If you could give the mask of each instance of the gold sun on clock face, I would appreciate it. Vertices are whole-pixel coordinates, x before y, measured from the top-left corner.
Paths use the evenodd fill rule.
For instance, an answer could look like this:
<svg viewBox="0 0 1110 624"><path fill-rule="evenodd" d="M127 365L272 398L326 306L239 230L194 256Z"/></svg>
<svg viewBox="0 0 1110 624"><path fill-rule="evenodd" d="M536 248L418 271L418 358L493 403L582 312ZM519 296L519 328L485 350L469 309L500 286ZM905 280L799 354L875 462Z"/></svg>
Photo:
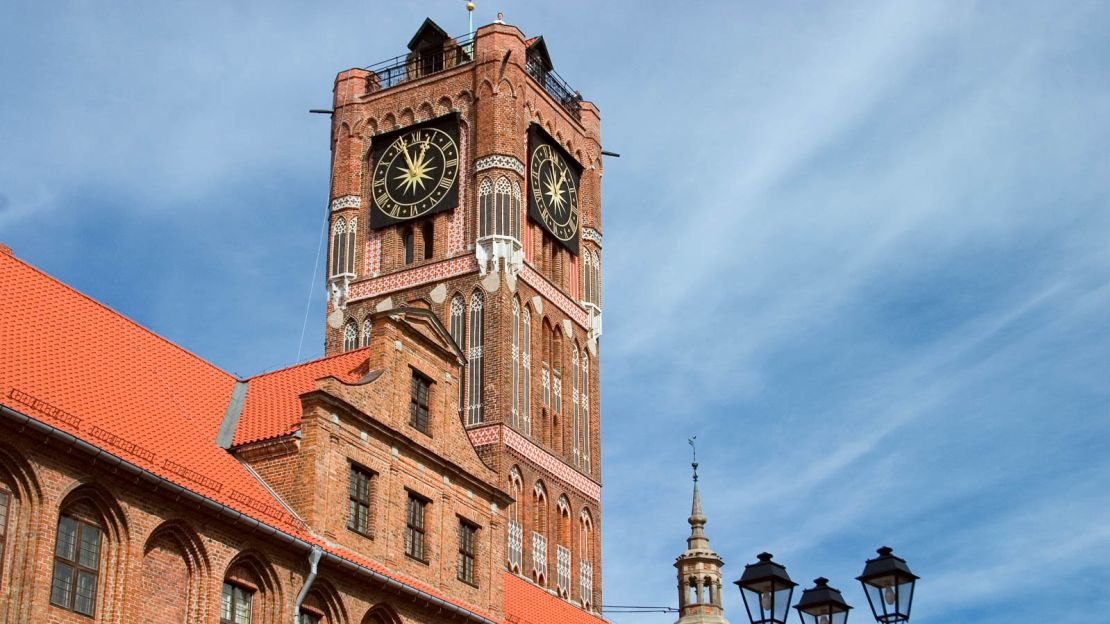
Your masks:
<svg viewBox="0 0 1110 624"><path fill-rule="evenodd" d="M579 217L577 190L573 174L563 156L548 144L538 145L533 151L530 160L530 190L540 214L540 221L552 235L563 241L569 241L577 234Z"/></svg>
<svg viewBox="0 0 1110 624"><path fill-rule="evenodd" d="M434 210L447 197L454 186L458 175L458 147L454 139L441 129L424 127L403 133L392 142L379 157L375 166L372 183L373 198L378 209L393 219L409 219L422 216Z"/></svg>

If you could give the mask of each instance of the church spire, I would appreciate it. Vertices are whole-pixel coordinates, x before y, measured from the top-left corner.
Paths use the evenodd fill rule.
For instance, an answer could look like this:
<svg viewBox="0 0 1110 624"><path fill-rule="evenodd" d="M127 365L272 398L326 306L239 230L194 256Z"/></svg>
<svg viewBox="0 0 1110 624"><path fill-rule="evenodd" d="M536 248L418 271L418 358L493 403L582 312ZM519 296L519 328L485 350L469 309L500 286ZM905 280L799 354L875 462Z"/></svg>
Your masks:
<svg viewBox="0 0 1110 624"><path fill-rule="evenodd" d="M680 617L675 624L728 624L723 615L723 607L721 599L721 574L722 560L710 547L709 540L704 530L707 520L703 512L699 488L698 464L696 454L695 437L688 440L693 452L693 494L689 522L692 531L687 539L687 550L676 559L675 566L678 572L679 608Z"/></svg>

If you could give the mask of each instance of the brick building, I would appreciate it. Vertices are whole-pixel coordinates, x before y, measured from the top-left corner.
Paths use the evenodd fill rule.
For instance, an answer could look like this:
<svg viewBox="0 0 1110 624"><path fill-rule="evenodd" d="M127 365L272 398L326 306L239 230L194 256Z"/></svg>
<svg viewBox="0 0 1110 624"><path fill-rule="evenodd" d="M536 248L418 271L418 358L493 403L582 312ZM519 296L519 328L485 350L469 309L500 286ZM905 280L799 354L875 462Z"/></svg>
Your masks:
<svg viewBox="0 0 1110 624"><path fill-rule="evenodd" d="M408 53L378 66L341 72L335 82L326 357L247 379L236 378L0 250L0 549L0 622L324 622L328 623L507 622L526 624L601 622L598 338L600 334L600 153L598 112L555 74L544 42L500 22L452 39L429 19L411 39Z"/></svg>

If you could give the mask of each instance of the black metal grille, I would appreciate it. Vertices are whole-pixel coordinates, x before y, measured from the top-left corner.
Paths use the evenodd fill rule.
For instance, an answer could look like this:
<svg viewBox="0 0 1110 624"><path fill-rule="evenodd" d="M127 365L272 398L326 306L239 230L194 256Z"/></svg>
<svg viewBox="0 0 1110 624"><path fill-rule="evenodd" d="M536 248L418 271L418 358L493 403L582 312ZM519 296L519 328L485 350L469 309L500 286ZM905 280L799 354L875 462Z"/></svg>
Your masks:
<svg viewBox="0 0 1110 624"><path fill-rule="evenodd" d="M441 47L415 51L380 62L365 68L372 73L371 82L376 75L377 89L387 89L407 81L413 80L434 74L472 62L474 57L473 36L467 35L446 40Z"/></svg>
<svg viewBox="0 0 1110 624"><path fill-rule="evenodd" d="M526 63L526 71L531 76L566 110L577 119L580 119L582 96L576 91L552 69L547 69L542 61L531 56Z"/></svg>

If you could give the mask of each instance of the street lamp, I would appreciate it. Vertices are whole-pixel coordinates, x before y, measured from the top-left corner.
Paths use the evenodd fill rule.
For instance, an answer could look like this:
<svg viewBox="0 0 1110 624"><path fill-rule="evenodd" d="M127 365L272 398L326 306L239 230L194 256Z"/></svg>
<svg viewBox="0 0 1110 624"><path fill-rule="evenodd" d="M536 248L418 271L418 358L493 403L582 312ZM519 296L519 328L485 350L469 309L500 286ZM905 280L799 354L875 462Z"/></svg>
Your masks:
<svg viewBox="0 0 1110 624"><path fill-rule="evenodd" d="M912 573L904 560L892 554L892 549L884 546L877 550L878 557L867 560L862 574L857 578L861 583L867 596L875 620L881 624L899 624L909 621L915 582L919 577Z"/></svg>
<svg viewBox="0 0 1110 624"><path fill-rule="evenodd" d="M847 620L848 610L852 608L844 600L840 592L834 588L828 586L828 579L820 577L814 580L815 587L803 591L800 601L795 606L804 624L845 624Z"/></svg>
<svg viewBox="0 0 1110 624"><path fill-rule="evenodd" d="M741 579L735 582L740 588L751 624L785 624L793 590L796 585L790 578L784 566L772 560L773 555L765 552L758 555L758 562L746 565Z"/></svg>

